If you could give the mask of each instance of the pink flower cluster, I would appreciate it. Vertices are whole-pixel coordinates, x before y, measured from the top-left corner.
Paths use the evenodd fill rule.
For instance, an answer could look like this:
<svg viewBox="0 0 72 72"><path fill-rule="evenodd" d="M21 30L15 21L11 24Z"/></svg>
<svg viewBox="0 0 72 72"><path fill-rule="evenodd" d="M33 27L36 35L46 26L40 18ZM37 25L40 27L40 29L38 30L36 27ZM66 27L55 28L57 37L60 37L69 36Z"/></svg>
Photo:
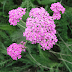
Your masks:
<svg viewBox="0 0 72 72"><path fill-rule="evenodd" d="M27 18L26 25L27 29L26 27L24 34L23 32L23 36L26 36L26 40L30 40L32 43L33 44L39 43L42 47L40 47L44 50L47 49L45 50L49 50L54 46L52 45L56 45L55 44L58 40L55 34L56 34L56 32L55 27L56 27L54 23L54 21L50 15L49 17L49 13L46 12L48 11L44 11L46 10L42 7L38 8L32 8L29 14L29 16L31 17Z"/></svg>
<svg viewBox="0 0 72 72"><path fill-rule="evenodd" d="M17 7L19 8L15 9L14 9L10 11L9 12L9 21L10 25L14 25L13 26L17 25L17 22L19 22L19 19L22 19L22 16L25 15L26 11L25 13L26 8Z"/></svg>
<svg viewBox="0 0 72 72"><path fill-rule="evenodd" d="M61 2L56 2L58 3L51 4L51 5L50 9L55 12L53 13L53 17L54 21L55 19L59 20L61 17L60 10L62 13L62 15L65 11L65 8L59 3Z"/></svg>
<svg viewBox="0 0 72 72"><path fill-rule="evenodd" d="M17 56L19 60L21 57L21 55L20 55L23 50L25 52L26 47L23 45L26 43L22 41L20 44L15 43L11 44L8 48L7 46L7 54L10 55L13 60L17 60Z"/></svg>

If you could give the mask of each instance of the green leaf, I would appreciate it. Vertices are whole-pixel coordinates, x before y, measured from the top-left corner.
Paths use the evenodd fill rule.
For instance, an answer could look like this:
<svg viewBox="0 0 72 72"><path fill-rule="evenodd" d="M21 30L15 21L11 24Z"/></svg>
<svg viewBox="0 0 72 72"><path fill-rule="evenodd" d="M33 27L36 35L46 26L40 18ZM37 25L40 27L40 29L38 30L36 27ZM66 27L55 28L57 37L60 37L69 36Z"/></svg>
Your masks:
<svg viewBox="0 0 72 72"><path fill-rule="evenodd" d="M25 20L29 17L29 13L28 10L25 14L24 16L23 14L22 20L27 21Z"/></svg>
<svg viewBox="0 0 72 72"><path fill-rule="evenodd" d="M35 5L30 1L32 0L24 0L26 1L22 2L21 7L26 8L28 12L29 12L31 8L35 8Z"/></svg>
<svg viewBox="0 0 72 72"><path fill-rule="evenodd" d="M48 9L48 5L46 5L45 8L46 11Z"/></svg>
<svg viewBox="0 0 72 72"><path fill-rule="evenodd" d="M10 37L11 37L13 42L21 43L19 42L23 41L26 41L26 39L23 35L23 34L22 30L17 30L19 31L15 31Z"/></svg>
<svg viewBox="0 0 72 72"><path fill-rule="evenodd" d="M39 4L44 5L50 4L57 1L55 0L37 0Z"/></svg>
<svg viewBox="0 0 72 72"><path fill-rule="evenodd" d="M72 46L69 46L70 44L72 44L71 42L69 43L69 42L65 42L66 43L66 45L65 44L63 44L63 42L59 42L59 46L61 48L61 52L60 53L66 54L66 55L61 55L61 59L63 63L63 62L69 71L72 71L72 64L71 63L72 63L72 56L68 56L68 55L72 55L72 54L70 50L72 50ZM69 49L71 49L69 50ZM67 46L66 46L67 45ZM67 56L66 56L67 55Z"/></svg>
<svg viewBox="0 0 72 72"><path fill-rule="evenodd" d="M0 29L5 30L11 30L15 28L16 27L13 27L9 25L0 25Z"/></svg>
<svg viewBox="0 0 72 72"><path fill-rule="evenodd" d="M23 32L24 32L26 27L26 24L23 20L19 20L21 21L17 23L17 25L22 31Z"/></svg>
<svg viewBox="0 0 72 72"><path fill-rule="evenodd" d="M55 22L56 25L58 25L56 28L56 29L59 33L62 38L66 41L68 40L68 36L67 32L68 28L67 26L69 25L69 21L68 23L67 18L65 14L63 14L61 19L56 21ZM57 34L57 36L58 36L58 35ZM60 38L59 37L59 39L60 39Z"/></svg>
<svg viewBox="0 0 72 72"><path fill-rule="evenodd" d="M1 42L0 41L0 45L1 49L0 47L1 53L2 53L6 55L7 55L7 50L3 43Z"/></svg>
<svg viewBox="0 0 72 72"><path fill-rule="evenodd" d="M8 25L0 25L0 29L5 30L7 30L10 34L14 32L16 29L15 27Z"/></svg>
<svg viewBox="0 0 72 72"><path fill-rule="evenodd" d="M0 32L0 36L4 39L8 39L8 37L5 32L1 31Z"/></svg>
<svg viewBox="0 0 72 72"><path fill-rule="evenodd" d="M0 2L3 2L5 0L0 0Z"/></svg>
<svg viewBox="0 0 72 72"><path fill-rule="evenodd" d="M1 61L0 66L4 66L9 60L4 60L6 61Z"/></svg>
<svg viewBox="0 0 72 72"><path fill-rule="evenodd" d="M50 69L50 72L54 72L54 69Z"/></svg>
<svg viewBox="0 0 72 72"><path fill-rule="evenodd" d="M0 12L0 16L4 15L3 14L3 12Z"/></svg>

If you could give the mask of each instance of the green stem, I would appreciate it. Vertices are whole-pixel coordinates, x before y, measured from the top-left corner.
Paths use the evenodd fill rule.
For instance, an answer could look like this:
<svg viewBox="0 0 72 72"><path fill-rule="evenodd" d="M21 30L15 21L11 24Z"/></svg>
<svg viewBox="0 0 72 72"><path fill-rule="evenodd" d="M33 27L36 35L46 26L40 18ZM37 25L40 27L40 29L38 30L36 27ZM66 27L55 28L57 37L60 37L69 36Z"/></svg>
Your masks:
<svg viewBox="0 0 72 72"><path fill-rule="evenodd" d="M22 23L26 25L26 23L22 20L20 20Z"/></svg>
<svg viewBox="0 0 72 72"><path fill-rule="evenodd" d="M61 55L68 56L72 56L72 55L69 55L56 52L50 50L49 52L53 52L52 53Z"/></svg>
<svg viewBox="0 0 72 72"><path fill-rule="evenodd" d="M72 72L64 60L63 61L69 71L70 72ZM61 55L60 54L61 59L63 59Z"/></svg>
<svg viewBox="0 0 72 72"><path fill-rule="evenodd" d="M69 63L72 64L72 62L66 60L62 58L62 60L60 57L59 59Z"/></svg>
<svg viewBox="0 0 72 72"><path fill-rule="evenodd" d="M61 5L62 0L60 2Z"/></svg>
<svg viewBox="0 0 72 72"><path fill-rule="evenodd" d="M27 27L22 26L21 24L17 23L18 25L25 29Z"/></svg>
<svg viewBox="0 0 72 72"><path fill-rule="evenodd" d="M64 41L58 32L57 33L58 35L67 48L72 52L72 51Z"/></svg>
<svg viewBox="0 0 72 72"><path fill-rule="evenodd" d="M38 44L39 52L42 57L43 57L47 60L42 51L41 52L41 48L40 44Z"/></svg>

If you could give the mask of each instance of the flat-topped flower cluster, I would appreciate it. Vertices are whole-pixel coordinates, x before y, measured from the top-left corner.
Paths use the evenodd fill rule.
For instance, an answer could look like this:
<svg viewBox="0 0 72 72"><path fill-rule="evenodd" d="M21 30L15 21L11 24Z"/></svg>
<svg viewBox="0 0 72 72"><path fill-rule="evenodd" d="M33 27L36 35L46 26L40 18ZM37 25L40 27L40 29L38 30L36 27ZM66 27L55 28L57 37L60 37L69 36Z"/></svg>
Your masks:
<svg viewBox="0 0 72 72"><path fill-rule="evenodd" d="M54 21L50 15L49 17L49 13L42 7L40 8L32 8L29 14L29 16L31 17L27 18L26 25L27 29L26 27L24 34L23 32L23 36L26 36L26 40L28 40L32 42L32 44L39 43L42 47L40 48L43 48L44 51L46 49L47 50L52 48L54 43L55 46L55 42L59 41L58 40L55 34L56 34L56 32L55 27L56 27L54 23Z"/></svg>
<svg viewBox="0 0 72 72"><path fill-rule="evenodd" d="M18 23L21 18L22 20L22 16L25 15L26 11L25 13L26 8L17 7L19 8L15 9L14 9L10 11L9 12L9 21L10 25L14 25L13 26L17 25L17 21Z"/></svg>
<svg viewBox="0 0 72 72"><path fill-rule="evenodd" d="M21 58L21 55L20 55L23 50L25 53L26 49L25 51L26 47L24 46L25 42L22 41L20 44L15 43L11 44L8 48L7 46L7 54L10 55L13 60L17 60L18 57L18 59Z"/></svg>
<svg viewBox="0 0 72 72"><path fill-rule="evenodd" d="M55 21L55 19L59 20L61 17L60 10L62 13L62 15L65 11L65 8L59 3L61 2L56 2L58 3L51 4L50 10L51 9L53 12L54 10L53 16L52 16Z"/></svg>

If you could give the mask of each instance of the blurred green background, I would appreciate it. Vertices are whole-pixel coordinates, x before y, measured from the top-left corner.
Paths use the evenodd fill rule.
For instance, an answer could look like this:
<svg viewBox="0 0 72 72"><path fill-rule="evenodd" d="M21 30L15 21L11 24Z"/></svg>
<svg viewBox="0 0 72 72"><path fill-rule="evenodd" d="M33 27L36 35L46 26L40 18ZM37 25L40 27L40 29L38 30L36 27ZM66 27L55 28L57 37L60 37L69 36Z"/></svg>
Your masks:
<svg viewBox="0 0 72 72"><path fill-rule="evenodd" d="M72 0L0 0L0 72L72 72ZM25 52L26 53L22 52L22 58L18 60L17 61L13 60L12 59L8 54L7 56L7 50L6 50L8 46L11 46L9 45L15 42L18 43L22 41L26 41L24 36L23 38L23 35L24 29L20 28L22 27L16 26L11 26L8 21L9 19L9 17L8 12L13 9L15 9L19 7L27 8L27 12L26 13L23 17L23 21L26 21L27 17L29 17L29 12L31 9L32 8L40 7L44 7L46 11L52 15L53 13L50 9L51 4L57 2L61 2L61 3L65 8L66 10L64 14L62 14L62 16L60 20L55 20L56 27L57 33L58 42L54 46L51 50L45 51L41 50L40 46L37 44L32 45L30 42L27 42L27 48L28 46L30 50ZM21 22L18 23L22 24Z"/></svg>

